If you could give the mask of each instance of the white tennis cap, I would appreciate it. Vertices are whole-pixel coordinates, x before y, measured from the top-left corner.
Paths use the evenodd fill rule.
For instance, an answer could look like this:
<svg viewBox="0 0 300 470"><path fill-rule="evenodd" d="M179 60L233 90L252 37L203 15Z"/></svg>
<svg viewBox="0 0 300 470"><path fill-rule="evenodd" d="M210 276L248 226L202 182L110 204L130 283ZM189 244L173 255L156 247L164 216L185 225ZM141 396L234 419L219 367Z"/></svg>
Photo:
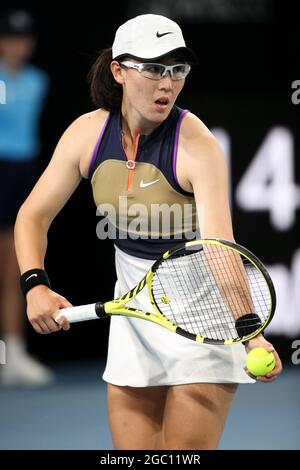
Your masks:
<svg viewBox="0 0 300 470"><path fill-rule="evenodd" d="M130 56L134 58L147 61L152 60L156 60L172 52L177 51L182 52L187 61L191 63L198 63L196 54L189 48L187 48L183 37L181 29L178 24L166 17L160 15L148 14L144 14L131 19L120 26L117 30L112 48L112 54L113 60L122 56Z"/></svg>

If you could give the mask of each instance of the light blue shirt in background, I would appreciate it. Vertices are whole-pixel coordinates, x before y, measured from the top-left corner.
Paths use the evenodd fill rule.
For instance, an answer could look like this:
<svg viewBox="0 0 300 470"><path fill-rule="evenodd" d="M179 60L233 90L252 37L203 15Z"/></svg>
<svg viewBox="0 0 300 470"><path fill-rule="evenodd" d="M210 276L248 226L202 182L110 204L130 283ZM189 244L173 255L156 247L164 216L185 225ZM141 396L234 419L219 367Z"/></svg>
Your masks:
<svg viewBox="0 0 300 470"><path fill-rule="evenodd" d="M39 118L48 88L48 77L44 72L34 66L28 65L24 67L17 75L11 75L5 70L3 65L0 60L0 80L4 81L6 88L6 104L0 104L0 160L19 161L25 161L36 157L40 149L39 134Z"/></svg>

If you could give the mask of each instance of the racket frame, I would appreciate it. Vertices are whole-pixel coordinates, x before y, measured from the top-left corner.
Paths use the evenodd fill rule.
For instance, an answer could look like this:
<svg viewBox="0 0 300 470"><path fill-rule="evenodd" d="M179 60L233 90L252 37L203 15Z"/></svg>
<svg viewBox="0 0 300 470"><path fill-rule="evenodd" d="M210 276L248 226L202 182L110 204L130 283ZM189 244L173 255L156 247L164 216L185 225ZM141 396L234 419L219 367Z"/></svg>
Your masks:
<svg viewBox="0 0 300 470"><path fill-rule="evenodd" d="M96 312L101 319L107 315L123 315L140 319L147 320L160 325L182 336L200 343L223 345L245 342L256 336L263 331L273 318L276 306L276 295L273 283L263 263L249 250L241 245L225 240L217 238L205 238L178 244L173 248L165 252L152 266L140 282L132 289L124 295L111 301L96 304ZM165 260L175 255L184 249L191 248L207 244L226 246L238 253L243 255L262 275L266 282L270 298L270 309L266 319L256 331L243 337L239 337L222 340L209 338L191 333L172 323L160 310L154 298L152 286L153 279L157 270ZM133 299L144 289L147 284L148 294L154 312L145 312L141 310L125 306L129 301Z"/></svg>

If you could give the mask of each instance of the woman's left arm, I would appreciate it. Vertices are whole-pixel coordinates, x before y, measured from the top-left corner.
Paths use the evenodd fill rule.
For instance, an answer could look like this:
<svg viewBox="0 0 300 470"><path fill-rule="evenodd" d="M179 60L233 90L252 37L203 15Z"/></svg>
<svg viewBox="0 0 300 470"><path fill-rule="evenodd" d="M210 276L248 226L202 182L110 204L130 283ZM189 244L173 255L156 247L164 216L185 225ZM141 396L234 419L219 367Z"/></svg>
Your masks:
<svg viewBox="0 0 300 470"><path fill-rule="evenodd" d="M201 237L204 238L220 238L235 242L234 238L228 192L228 171L226 161L222 151L217 141L213 135L198 118L192 117L189 124L185 123L181 140L182 163L184 160L184 167L179 161L179 168L181 168L181 178L189 183L194 193L195 201L197 206ZM276 365L272 372L263 377L256 378L263 382L270 382L274 380L282 370L282 365L279 357L272 344L269 343L261 334L247 342L246 348L247 352L256 347L262 347L274 353L276 361ZM249 375L251 374L246 370Z"/></svg>

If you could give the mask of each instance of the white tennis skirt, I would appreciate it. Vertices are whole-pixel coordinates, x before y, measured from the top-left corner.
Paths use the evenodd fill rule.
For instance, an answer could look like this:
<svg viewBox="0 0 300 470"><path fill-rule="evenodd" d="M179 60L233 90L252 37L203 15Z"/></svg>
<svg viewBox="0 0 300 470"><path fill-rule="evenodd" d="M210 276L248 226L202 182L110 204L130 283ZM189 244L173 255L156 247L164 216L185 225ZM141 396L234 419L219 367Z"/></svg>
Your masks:
<svg viewBox="0 0 300 470"><path fill-rule="evenodd" d="M255 383L244 371L246 355L244 346L240 344L228 345L211 345L198 343L183 337L149 321L121 316L111 316L108 352L106 367L102 379L113 385L139 387L173 385L193 383ZM117 279L115 290L115 297L122 296L137 284L153 264L153 260L147 260L128 255L115 246L116 251L115 256ZM152 312L152 307L145 288L131 303L133 307Z"/></svg>

